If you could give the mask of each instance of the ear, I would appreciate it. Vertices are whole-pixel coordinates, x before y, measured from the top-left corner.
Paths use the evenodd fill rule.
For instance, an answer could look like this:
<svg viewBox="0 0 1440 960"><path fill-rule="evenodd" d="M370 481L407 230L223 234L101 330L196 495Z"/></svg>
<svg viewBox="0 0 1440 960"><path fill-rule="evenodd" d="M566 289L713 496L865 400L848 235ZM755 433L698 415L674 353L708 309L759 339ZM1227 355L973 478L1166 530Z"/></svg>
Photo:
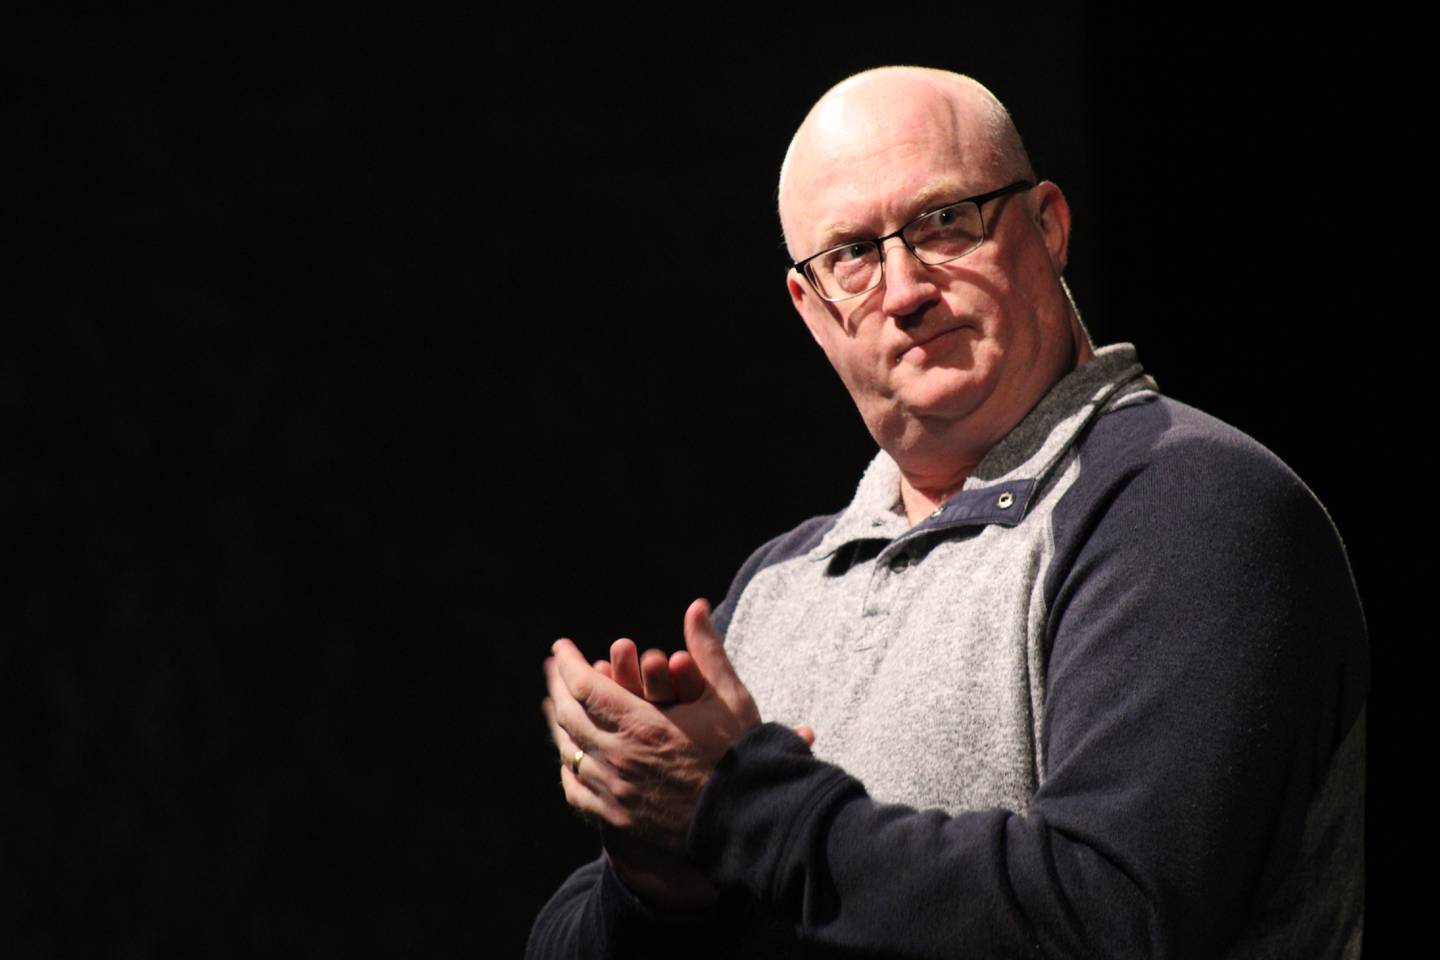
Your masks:
<svg viewBox="0 0 1440 960"><path fill-rule="evenodd" d="M791 269L787 271L787 288L792 304L805 323L816 343L823 348L818 325L821 321L815 315L814 307L818 298L806 280Z"/></svg>
<svg viewBox="0 0 1440 960"><path fill-rule="evenodd" d="M1045 181L1037 185L1031 196L1033 219L1044 240L1057 276L1062 273L1067 263L1071 220L1070 208L1062 190L1053 182Z"/></svg>

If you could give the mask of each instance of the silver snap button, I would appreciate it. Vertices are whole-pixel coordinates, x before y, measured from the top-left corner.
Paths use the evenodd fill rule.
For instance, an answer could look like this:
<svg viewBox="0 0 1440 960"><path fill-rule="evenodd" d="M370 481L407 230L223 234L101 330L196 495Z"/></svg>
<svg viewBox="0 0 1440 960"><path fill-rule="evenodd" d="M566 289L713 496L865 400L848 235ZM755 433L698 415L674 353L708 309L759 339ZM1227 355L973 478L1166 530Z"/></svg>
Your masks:
<svg viewBox="0 0 1440 960"><path fill-rule="evenodd" d="M930 516L933 518L938 517L943 513L944 507L942 506L935 509Z"/></svg>
<svg viewBox="0 0 1440 960"><path fill-rule="evenodd" d="M907 569L911 562L909 556L905 554L900 554L890 561L890 567L893 572L902 572Z"/></svg>
<svg viewBox="0 0 1440 960"><path fill-rule="evenodd" d="M1008 509L1014 504L1014 498L1011 492L1006 491L999 495L997 502L997 506L1001 509Z"/></svg>

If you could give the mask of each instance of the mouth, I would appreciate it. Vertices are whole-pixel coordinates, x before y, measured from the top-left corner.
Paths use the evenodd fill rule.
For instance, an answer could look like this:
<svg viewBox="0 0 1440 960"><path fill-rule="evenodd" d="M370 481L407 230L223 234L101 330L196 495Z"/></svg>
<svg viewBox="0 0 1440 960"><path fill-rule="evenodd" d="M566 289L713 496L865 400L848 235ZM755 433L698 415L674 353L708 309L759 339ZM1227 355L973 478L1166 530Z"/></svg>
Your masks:
<svg viewBox="0 0 1440 960"><path fill-rule="evenodd" d="M895 354L894 360L897 365L907 360L922 361L929 358L929 354L935 349L943 348L948 343L948 339L951 335L970 328L970 324L960 323L955 326L942 330L924 339L902 346Z"/></svg>

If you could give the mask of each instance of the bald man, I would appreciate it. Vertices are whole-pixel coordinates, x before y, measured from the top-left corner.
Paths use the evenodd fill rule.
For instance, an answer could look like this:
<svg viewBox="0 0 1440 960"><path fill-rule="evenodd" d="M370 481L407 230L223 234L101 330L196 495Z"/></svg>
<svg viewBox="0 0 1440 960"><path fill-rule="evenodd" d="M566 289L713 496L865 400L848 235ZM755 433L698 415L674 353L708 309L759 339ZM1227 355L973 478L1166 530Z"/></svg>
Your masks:
<svg viewBox="0 0 1440 960"><path fill-rule="evenodd" d="M546 662L549 718L568 802L600 823L607 853L571 876L535 922L531 957L852 956L1358 957L1363 913L1364 702L1369 674L1364 624L1342 546L1322 507L1283 463L1236 430L1160 394L1128 344L1095 350L1064 283L1071 213L1058 186L1037 181L1007 112L980 83L944 72L890 67L849 78L822 97L796 133L781 173L780 215L795 267L786 277L788 297L847 388L879 448L849 505L770 541L749 558L713 618L701 601L684 614L685 650L670 657L617 642L610 662L591 665L564 639Z"/></svg>

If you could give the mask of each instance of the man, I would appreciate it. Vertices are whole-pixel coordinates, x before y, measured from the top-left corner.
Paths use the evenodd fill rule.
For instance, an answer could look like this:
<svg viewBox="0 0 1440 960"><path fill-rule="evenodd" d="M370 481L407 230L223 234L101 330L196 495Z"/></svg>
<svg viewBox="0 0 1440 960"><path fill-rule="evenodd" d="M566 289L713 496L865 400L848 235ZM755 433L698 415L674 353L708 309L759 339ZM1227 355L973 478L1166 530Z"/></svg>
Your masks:
<svg viewBox="0 0 1440 960"><path fill-rule="evenodd" d="M810 521L753 554L711 622L703 601L685 613L686 650L669 658L618 641L609 662L592 666L564 639L546 664L549 718L569 803L600 822L608 854L570 877L535 923L531 956L1358 956L1363 908L1364 625L1342 547L1321 506L1279 460L1233 429L1159 394L1127 345L1094 350L1063 282L1071 215L1061 190L1036 179L1005 109L974 80L938 71L891 67L855 76L826 93L795 134L780 177L781 220L797 268L786 278L791 301L845 384L881 449L846 510Z"/></svg>

